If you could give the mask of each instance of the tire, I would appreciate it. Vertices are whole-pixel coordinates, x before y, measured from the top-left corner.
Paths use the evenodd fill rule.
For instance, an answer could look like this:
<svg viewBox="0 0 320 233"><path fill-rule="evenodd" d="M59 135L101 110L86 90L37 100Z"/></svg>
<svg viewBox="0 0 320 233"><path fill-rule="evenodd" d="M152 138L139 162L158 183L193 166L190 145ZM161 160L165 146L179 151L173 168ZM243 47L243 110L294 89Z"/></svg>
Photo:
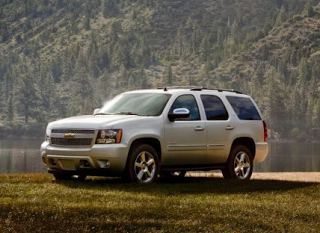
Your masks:
<svg viewBox="0 0 320 233"><path fill-rule="evenodd" d="M232 147L226 166L222 171L223 175L225 179L247 180L249 180L250 179L253 171L253 160L251 151L245 146L243 145L236 145Z"/></svg>
<svg viewBox="0 0 320 233"><path fill-rule="evenodd" d="M136 147L130 152L128 160L127 169L127 175L130 181L133 182L145 184L154 182L157 178L159 171L159 158L157 153L155 149L149 145L145 144L141 144Z"/></svg>
<svg viewBox="0 0 320 233"><path fill-rule="evenodd" d="M185 177L186 171L163 171L165 172L161 172L160 176L163 177L168 178L172 178L183 179Z"/></svg>
<svg viewBox="0 0 320 233"><path fill-rule="evenodd" d="M225 168L221 170L224 178L226 179L230 179L230 175L227 168Z"/></svg>
<svg viewBox="0 0 320 233"><path fill-rule="evenodd" d="M56 181L71 180L72 176L71 178L71 175L69 175L61 173L53 173L53 175Z"/></svg>

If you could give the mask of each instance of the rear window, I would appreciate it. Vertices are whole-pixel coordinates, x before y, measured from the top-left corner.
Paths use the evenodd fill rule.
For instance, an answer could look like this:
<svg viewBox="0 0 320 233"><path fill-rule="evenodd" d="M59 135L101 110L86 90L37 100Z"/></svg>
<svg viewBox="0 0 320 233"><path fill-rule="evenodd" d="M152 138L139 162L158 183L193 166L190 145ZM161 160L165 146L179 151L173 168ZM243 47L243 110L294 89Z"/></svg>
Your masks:
<svg viewBox="0 0 320 233"><path fill-rule="evenodd" d="M250 98L242 97L230 96L226 96L227 99L231 105L240 120L261 120L261 117L258 111Z"/></svg>

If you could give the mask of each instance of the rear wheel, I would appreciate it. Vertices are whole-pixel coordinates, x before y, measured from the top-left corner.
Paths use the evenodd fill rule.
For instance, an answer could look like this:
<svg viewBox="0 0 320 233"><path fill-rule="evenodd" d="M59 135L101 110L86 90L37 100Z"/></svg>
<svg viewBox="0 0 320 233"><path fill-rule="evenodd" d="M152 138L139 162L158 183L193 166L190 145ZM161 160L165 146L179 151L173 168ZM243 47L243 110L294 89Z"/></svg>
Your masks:
<svg viewBox="0 0 320 233"><path fill-rule="evenodd" d="M145 144L141 144L136 147L130 152L129 157L127 168L127 173L130 180L130 181L140 183L151 183L155 181L158 175L159 171L159 160L158 155L155 149L149 145Z"/></svg>
<svg viewBox="0 0 320 233"><path fill-rule="evenodd" d="M247 180L251 178L252 173L253 169L253 160L251 151L245 146L241 145L237 145L232 148L232 149L227 163L225 168L222 171L224 178L229 179Z"/></svg>

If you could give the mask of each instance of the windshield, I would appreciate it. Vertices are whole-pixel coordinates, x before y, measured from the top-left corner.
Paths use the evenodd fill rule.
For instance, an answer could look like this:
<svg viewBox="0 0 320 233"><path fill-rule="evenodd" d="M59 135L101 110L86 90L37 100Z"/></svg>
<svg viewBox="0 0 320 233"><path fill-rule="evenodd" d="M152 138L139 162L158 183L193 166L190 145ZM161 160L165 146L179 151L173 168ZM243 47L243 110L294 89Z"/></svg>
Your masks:
<svg viewBox="0 0 320 233"><path fill-rule="evenodd" d="M116 97L109 102L101 109L97 115L102 114L118 114L128 115L151 116L160 116L166 104L171 96L170 94L150 93L128 93L126 94L122 94Z"/></svg>

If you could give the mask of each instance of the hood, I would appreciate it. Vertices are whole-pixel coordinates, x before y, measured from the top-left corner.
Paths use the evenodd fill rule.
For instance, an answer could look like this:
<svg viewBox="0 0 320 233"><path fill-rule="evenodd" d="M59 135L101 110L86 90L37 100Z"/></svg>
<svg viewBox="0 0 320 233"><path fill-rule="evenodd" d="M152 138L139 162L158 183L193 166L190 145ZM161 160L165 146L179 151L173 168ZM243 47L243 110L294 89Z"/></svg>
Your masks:
<svg viewBox="0 0 320 233"><path fill-rule="evenodd" d="M141 118L141 116L129 115L87 115L85 116L80 116L67 118L56 121L49 124L48 127L52 129L55 128L76 129L78 128L83 129L100 129L106 127L112 128L113 125L116 124L120 123L124 121L129 121L134 119Z"/></svg>

